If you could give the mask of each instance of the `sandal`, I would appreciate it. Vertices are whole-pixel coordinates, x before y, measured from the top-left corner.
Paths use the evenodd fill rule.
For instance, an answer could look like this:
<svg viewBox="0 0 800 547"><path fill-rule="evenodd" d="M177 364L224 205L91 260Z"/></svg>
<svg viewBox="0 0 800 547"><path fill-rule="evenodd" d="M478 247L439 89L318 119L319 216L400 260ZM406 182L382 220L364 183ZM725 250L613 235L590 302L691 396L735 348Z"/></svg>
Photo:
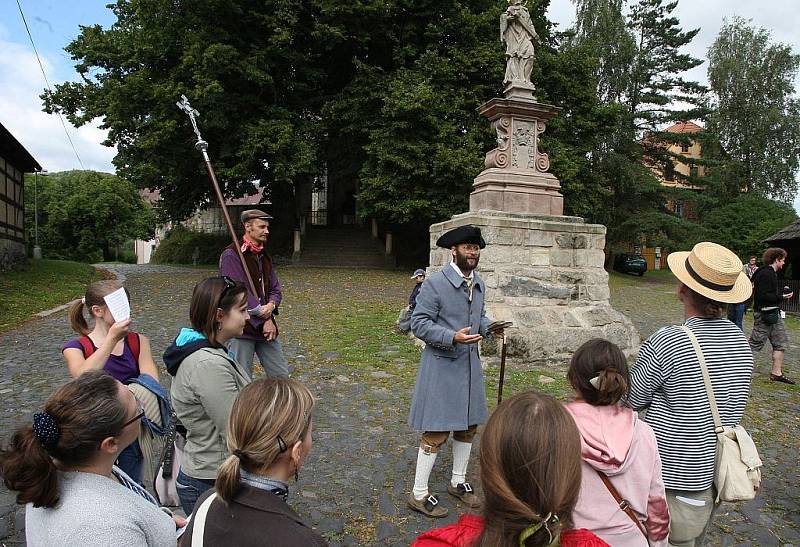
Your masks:
<svg viewBox="0 0 800 547"><path fill-rule="evenodd" d="M777 382L785 383L791 385L795 385L796 383L795 381L790 379L784 375L783 374L779 375L776 375L771 373L770 376L770 381Z"/></svg>
<svg viewBox="0 0 800 547"><path fill-rule="evenodd" d="M408 500L408 505L410 508L427 516L435 518L447 517L448 513L447 509L439 505L439 501L436 496L431 494L421 500L417 500L411 493Z"/></svg>

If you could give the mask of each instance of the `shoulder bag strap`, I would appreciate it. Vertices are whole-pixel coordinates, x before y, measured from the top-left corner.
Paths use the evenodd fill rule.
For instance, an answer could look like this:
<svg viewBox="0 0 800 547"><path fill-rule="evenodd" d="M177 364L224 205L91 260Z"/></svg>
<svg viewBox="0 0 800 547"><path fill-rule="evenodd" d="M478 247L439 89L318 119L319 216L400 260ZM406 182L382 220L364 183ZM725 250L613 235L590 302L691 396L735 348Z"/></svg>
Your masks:
<svg viewBox="0 0 800 547"><path fill-rule="evenodd" d="M685 331L693 346L697 356L702 373L705 387L707 394L715 426L715 433L720 434L723 430L720 417L706 363L702 350L697 339L690 329L686 325L682 325L682 329Z"/></svg>
<svg viewBox="0 0 800 547"><path fill-rule="evenodd" d="M213 492L196 510L193 518L194 522L192 533L192 538L191 543L192 547L203 547L204 541L204 532L207 514L213 501L217 498L217 493Z"/></svg>
<svg viewBox="0 0 800 547"><path fill-rule="evenodd" d="M626 513L644 535L646 539L648 536L646 529L638 518L633 510L625 499L620 494L611 482L607 475L600 471L595 469L596 472L622 511Z"/></svg>

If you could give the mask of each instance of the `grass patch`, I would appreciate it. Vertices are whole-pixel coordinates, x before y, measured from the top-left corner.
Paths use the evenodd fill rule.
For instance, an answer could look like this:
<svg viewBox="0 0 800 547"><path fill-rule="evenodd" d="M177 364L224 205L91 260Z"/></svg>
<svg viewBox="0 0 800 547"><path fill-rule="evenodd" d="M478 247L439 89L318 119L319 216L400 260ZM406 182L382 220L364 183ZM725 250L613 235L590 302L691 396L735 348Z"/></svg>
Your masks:
<svg viewBox="0 0 800 547"><path fill-rule="evenodd" d="M88 264L67 261L49 260L30 261L27 270L0 274L0 332L5 332L32 318L35 313L58 306L81 296L89 283L103 278L102 273Z"/></svg>

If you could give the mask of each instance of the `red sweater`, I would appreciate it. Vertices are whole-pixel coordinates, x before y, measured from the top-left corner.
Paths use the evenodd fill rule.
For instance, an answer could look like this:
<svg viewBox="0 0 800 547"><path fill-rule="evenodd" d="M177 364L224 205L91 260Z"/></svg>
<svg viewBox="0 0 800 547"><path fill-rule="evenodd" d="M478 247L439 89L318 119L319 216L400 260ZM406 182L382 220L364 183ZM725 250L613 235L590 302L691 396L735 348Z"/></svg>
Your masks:
<svg viewBox="0 0 800 547"><path fill-rule="evenodd" d="M477 541L483 529L483 520L480 516L469 514L464 514L457 523L428 531L422 534L412 543L412 547L472 547ZM560 538L562 547L611 547L587 529L562 531Z"/></svg>

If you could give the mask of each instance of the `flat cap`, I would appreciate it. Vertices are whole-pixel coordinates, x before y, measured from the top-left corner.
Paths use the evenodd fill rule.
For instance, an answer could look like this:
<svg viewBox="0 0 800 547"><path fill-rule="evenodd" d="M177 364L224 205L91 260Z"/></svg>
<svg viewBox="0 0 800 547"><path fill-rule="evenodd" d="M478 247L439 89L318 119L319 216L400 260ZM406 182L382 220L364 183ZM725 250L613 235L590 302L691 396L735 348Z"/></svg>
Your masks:
<svg viewBox="0 0 800 547"><path fill-rule="evenodd" d="M250 221L257 219L268 221L273 219L273 217L265 212L261 210L257 209L249 209L251 210L246 210L241 213L240 218L243 224Z"/></svg>
<svg viewBox="0 0 800 547"><path fill-rule="evenodd" d="M453 229L445 233L437 240L436 245L445 248L450 248L457 245L466 243L479 245L481 249L485 248L486 243L481 234L480 228L470 225L464 225Z"/></svg>

